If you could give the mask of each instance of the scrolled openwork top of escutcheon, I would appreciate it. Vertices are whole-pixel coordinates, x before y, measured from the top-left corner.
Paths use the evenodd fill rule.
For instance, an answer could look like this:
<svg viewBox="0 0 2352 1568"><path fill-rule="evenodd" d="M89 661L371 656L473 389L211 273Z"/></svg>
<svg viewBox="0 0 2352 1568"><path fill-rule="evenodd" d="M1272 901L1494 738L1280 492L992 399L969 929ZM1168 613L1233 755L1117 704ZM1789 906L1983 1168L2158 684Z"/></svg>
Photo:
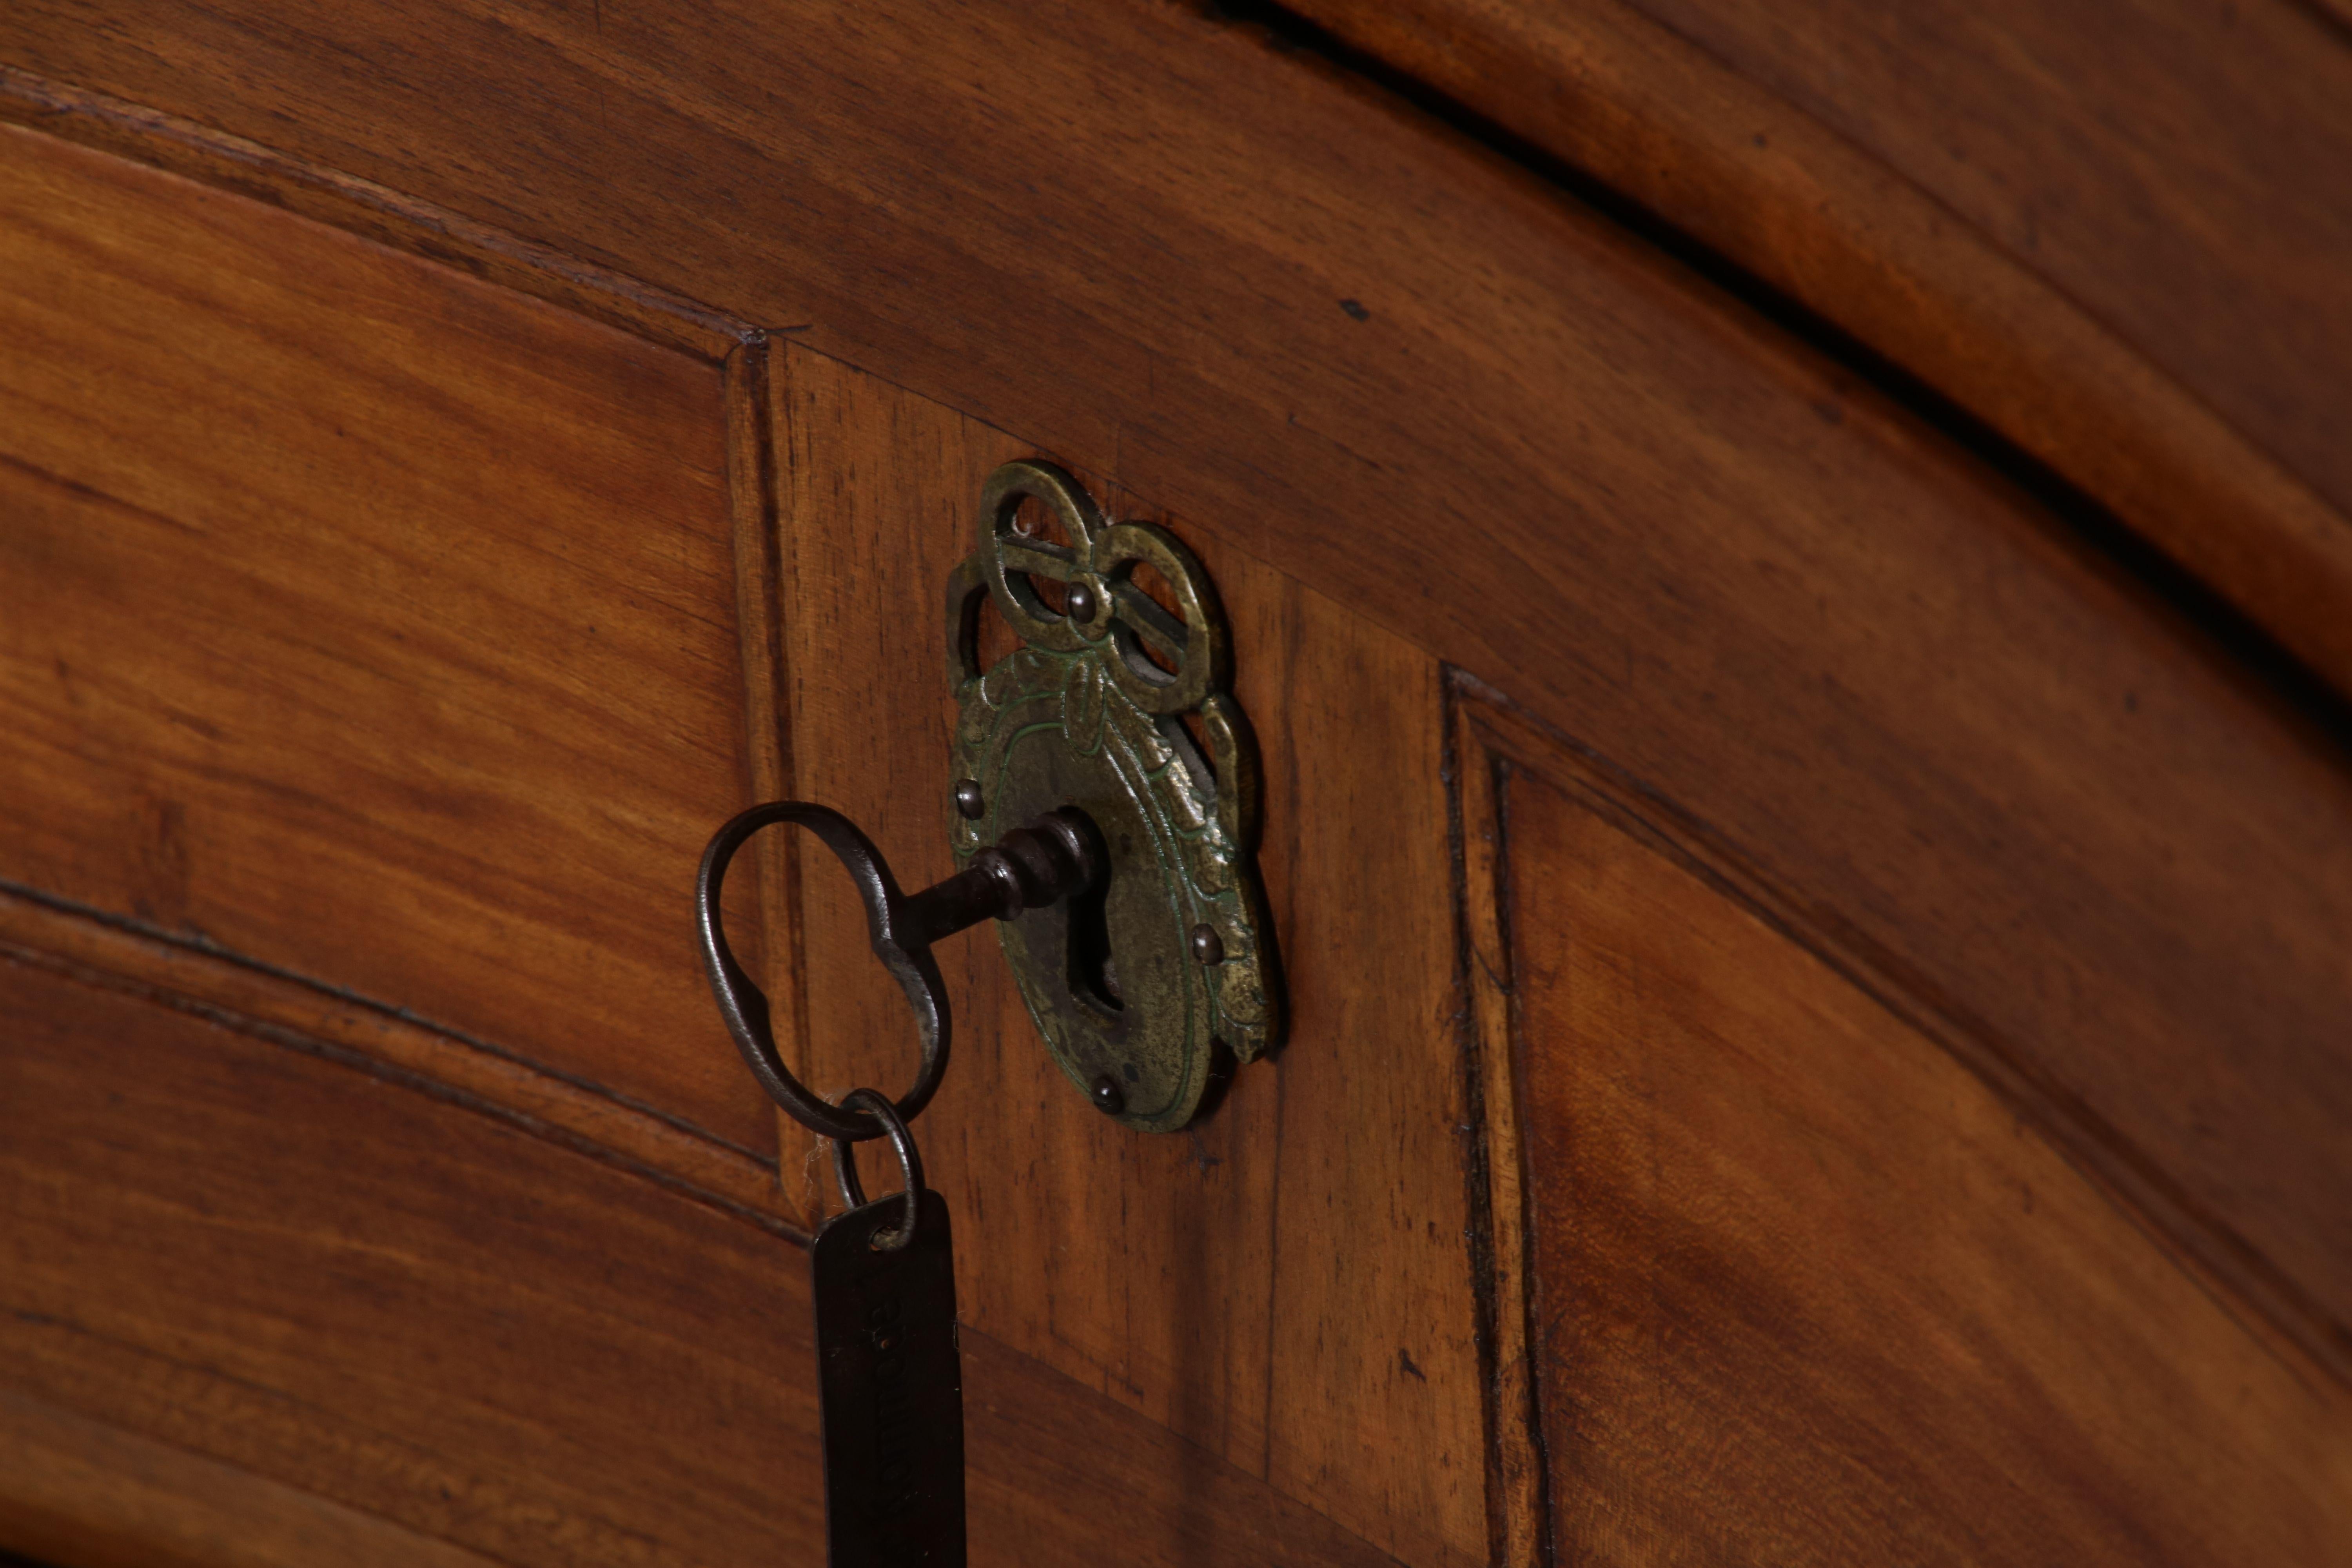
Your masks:
<svg viewBox="0 0 2352 1568"><path fill-rule="evenodd" d="M1179 539L1157 524L1109 521L1075 478L1047 462L1007 463L988 479L980 500L975 551L952 575L946 604L949 677L961 708L953 751L956 776L977 783L981 812L950 818L960 858L989 843L999 826L1066 802L1090 816L1107 845L1111 870L1102 889L1066 909L1039 910L998 928L1030 1013L1063 1070L1100 1105L1139 1130L1170 1131L1190 1120L1232 1063L1252 1060L1276 1042L1280 1021L1269 928L1253 859L1259 792L1255 744L1230 688L1233 652L1223 612L1206 572ZM978 656L982 610L992 603L1021 646L984 670ZM1019 512L1029 500L1049 508L1067 542L1023 531ZM1166 586L1164 604L1136 580L1145 566ZM1060 584L1058 607L1038 590L1040 580Z"/></svg>

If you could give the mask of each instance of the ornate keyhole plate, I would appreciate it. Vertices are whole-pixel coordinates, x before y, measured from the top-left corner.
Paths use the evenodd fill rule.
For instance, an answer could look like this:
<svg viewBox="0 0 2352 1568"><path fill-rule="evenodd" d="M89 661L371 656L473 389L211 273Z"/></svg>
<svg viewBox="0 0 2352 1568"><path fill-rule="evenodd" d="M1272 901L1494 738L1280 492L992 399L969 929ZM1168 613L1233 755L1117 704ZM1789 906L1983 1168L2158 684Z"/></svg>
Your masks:
<svg viewBox="0 0 2352 1568"><path fill-rule="evenodd" d="M1218 1078L1276 1044L1281 1018L1268 924L1253 858L1259 794L1256 749L1230 691L1231 639L1213 588L1196 559L1169 531L1144 522L1110 523L1073 477L1045 462L1009 462L990 477L980 500L977 550L950 576L946 608L949 676L961 709L954 743L953 846L960 863L1010 827L1066 805L1081 809L1098 833L1109 873L1088 895L998 923L999 935L1032 1018L1061 1069L1099 1107L1135 1129L1167 1132L1188 1123ZM982 601L992 601L1022 646L983 672L978 658ZM1069 543L1020 532L1017 513L1027 498L1050 507ZM1145 564L1168 586L1172 614L1133 580ZM1057 609L1038 592L1039 578L1061 584Z"/></svg>

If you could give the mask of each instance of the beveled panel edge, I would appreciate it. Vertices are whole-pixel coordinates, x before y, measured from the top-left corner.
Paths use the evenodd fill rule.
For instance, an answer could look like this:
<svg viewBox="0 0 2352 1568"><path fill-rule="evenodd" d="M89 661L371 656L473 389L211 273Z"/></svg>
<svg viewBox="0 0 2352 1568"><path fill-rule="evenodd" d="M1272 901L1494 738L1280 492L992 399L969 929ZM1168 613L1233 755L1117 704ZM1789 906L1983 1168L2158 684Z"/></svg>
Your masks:
<svg viewBox="0 0 2352 1568"><path fill-rule="evenodd" d="M13 884L0 883L0 958L60 973L401 1084L639 1176L803 1247L809 1238L781 1194L772 1163L649 1106L530 1062L498 1047L429 1025L394 1008Z"/></svg>
<svg viewBox="0 0 2352 1568"><path fill-rule="evenodd" d="M1454 902L1458 931L1457 982L1462 993L1456 1015L1468 1123L1463 1142L1482 1370L1485 1375L1490 1552L1494 1563L1543 1568L1553 1562L1549 1481L1535 1348L1540 1342L1528 1244L1531 1197L1519 1122L1516 1005L1512 984L1507 845L1496 758L1474 721L1462 675L1449 668L1443 689L1448 824L1454 852Z"/></svg>
<svg viewBox="0 0 2352 1568"><path fill-rule="evenodd" d="M782 457L776 443L777 349L765 332L752 330L729 352L722 363L728 474L743 709L746 805L792 796L792 742L781 595ZM760 918L754 942L747 950L771 996L791 999L783 1012L793 1021L804 1006L803 945L798 919L799 834L761 834L749 856ZM802 1227L812 1232L820 1217L778 1185L775 1201ZM779 1150L795 1147L796 1123L779 1108L775 1112ZM805 1032L786 1029L795 1041Z"/></svg>
<svg viewBox="0 0 2352 1568"><path fill-rule="evenodd" d="M2239 1308L2232 1314L2264 1348L2305 1381L2352 1390L2352 1332L2282 1269L2174 1182L2152 1159L1969 1011L1824 906L1775 882L1726 837L1604 755L1550 726L1473 674L1448 666L1453 784L1465 867L1457 885L1468 977L1475 1050L1511 1050L1507 905L1508 864L1498 848L1505 816L1496 805L1496 768L1522 768L1749 912L1961 1063L2208 1294ZM1486 1068L1475 1059L1467 1066L1488 1085L1486 1121L1475 1134L1488 1165L1509 1164L1513 1192L1523 1183L1515 1103L1517 1067ZM1472 836L1484 828L1496 843L1474 851ZM1493 1106L1498 1082L1507 1089L1499 1120ZM1500 1001L1482 1002L1481 986L1499 991ZM1523 1229L1510 1242L1525 1248Z"/></svg>
<svg viewBox="0 0 2352 1568"><path fill-rule="evenodd" d="M0 64L0 120L236 194L537 299L706 362L719 363L761 336L759 328L673 291L375 184L177 116Z"/></svg>

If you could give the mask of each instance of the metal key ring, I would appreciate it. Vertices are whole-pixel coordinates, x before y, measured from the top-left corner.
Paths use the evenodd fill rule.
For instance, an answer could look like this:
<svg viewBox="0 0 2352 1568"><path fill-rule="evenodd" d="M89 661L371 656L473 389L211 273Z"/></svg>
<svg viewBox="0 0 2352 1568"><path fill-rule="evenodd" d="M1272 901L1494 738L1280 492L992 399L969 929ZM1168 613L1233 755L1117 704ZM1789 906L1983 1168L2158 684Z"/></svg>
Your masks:
<svg viewBox="0 0 2352 1568"><path fill-rule="evenodd" d="M937 1089L948 1060L952 1023L942 976L922 931L899 934L911 911L878 848L847 818L825 806L802 802L777 802L753 807L733 817L714 835L700 862L696 887L698 927L704 963L722 1018L752 1074L778 1104L815 1132L836 1141L861 1142L883 1135L889 1125L872 1113L848 1113L816 1096L794 1077L777 1051L768 998L732 954L725 938L720 907L724 875L737 850L756 832L773 824L793 824L810 829L848 869L867 910L873 951L903 988L916 1018L921 1055L915 1083L894 1105L899 1130L924 1109Z"/></svg>
<svg viewBox="0 0 2352 1568"><path fill-rule="evenodd" d="M860 1101L887 1127L904 1180L905 1217L897 1228L874 1233L870 1245L877 1250L892 1252L905 1249L913 1242L919 1220L924 1179L919 1155L908 1129L884 1096L873 1089L860 1088L842 1097L843 1107ZM864 1207L868 1202L856 1170L850 1141L835 1140L832 1146L836 1182L847 1209Z"/></svg>

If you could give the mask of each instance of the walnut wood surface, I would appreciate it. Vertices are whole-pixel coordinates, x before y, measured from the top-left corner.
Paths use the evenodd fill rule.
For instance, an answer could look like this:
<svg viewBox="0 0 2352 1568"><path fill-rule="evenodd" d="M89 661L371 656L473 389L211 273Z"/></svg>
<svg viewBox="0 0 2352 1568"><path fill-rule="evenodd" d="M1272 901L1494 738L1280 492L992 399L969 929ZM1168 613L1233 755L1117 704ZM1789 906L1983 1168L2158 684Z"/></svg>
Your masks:
<svg viewBox="0 0 2352 1568"><path fill-rule="evenodd" d="M548 1140L657 1183L669 1184L781 1236L803 1237L797 1210L782 1201L774 1164L722 1140L483 1044L429 1026L394 1008L222 955L192 938L165 938L100 913L0 889L0 948L33 963L119 976L124 988L203 1016L231 1015L267 1035L275 1030L357 1068L425 1083Z"/></svg>
<svg viewBox="0 0 2352 1568"><path fill-rule="evenodd" d="M139 1563L362 1562L663 1564L798 1561L820 1550L814 1374L803 1256L793 1240L681 1183L656 1184L581 1145L561 1147L478 1097L339 1051L333 1043L176 993L177 972L108 972L25 952L0 956L0 1445L26 1443L28 1463L0 1468L0 1547L35 1544L76 1565L137 1548ZM963 1334L974 1563L1001 1565L1262 1562L1370 1568L1391 1559L1235 1468L983 1335ZM242 1503L268 1512L236 1540L219 1542L220 1509ZM404 1556L388 1555L399 1531L431 1537Z"/></svg>
<svg viewBox="0 0 2352 1568"><path fill-rule="evenodd" d="M782 1544L819 1539L813 1376L798 1247L783 1239L404 1084L68 978L16 963L0 973L13 1028L0 1068L12 1112L5 1145L0 1384L516 1563L737 1563Z"/></svg>
<svg viewBox="0 0 2352 1568"><path fill-rule="evenodd" d="M2280 324L2343 317L2307 291L2352 261L2352 234L2311 191L2341 187L2343 159L2321 159L2304 139L2339 140L2352 61L2288 0L2244 11L2270 58L2260 73L2237 61L2163 62L2164 94L2118 93L2117 71L2036 75L2038 49L1956 57L1939 23L1822 7L1800 13L1715 3L1645 5L1606 0L1292 0L1339 39L1598 181L1916 377L2088 494L2235 604L2339 688L2352 689L2352 527L2340 482L2332 505L2305 481L2341 479L2328 455L2276 445L2267 405L2300 396L2325 409L2343 401L2323 356L2280 351ZM1967 6L1980 44L2045 29L2137 57L2137 70L2203 30L2224 60L2242 39L2214 6L2169 7L2156 28L2127 6ZM2171 266L2117 265L2112 250L2153 227ZM1993 184L1968 155L1989 142L2032 169ZM2206 395L2224 380L2264 403L2217 410ZM2222 362L2185 353L2182 326L2221 340ZM2220 200L2234 214L2228 226L2183 221L2182 214ZM1938 32L1880 51L1871 35L1910 26ZM2204 140L2217 123L2239 137L2228 157ZM2112 114L2095 136L2076 134L2080 119ZM1930 148L1919 142L1957 122L1966 131ZM2249 79L2289 81L2284 102ZM2196 153L2162 158L2140 136ZM1708 47L1729 33L1744 47L1722 55ZM1822 120L1762 85L1788 87ZM1858 128L1850 108L1892 122Z"/></svg>
<svg viewBox="0 0 2352 1568"><path fill-rule="evenodd" d="M478 279L537 297L695 356L716 361L757 333L757 328L646 282L339 170L320 166L179 116L0 67L0 119L71 132L72 138L466 271Z"/></svg>
<svg viewBox="0 0 2352 1568"><path fill-rule="evenodd" d="M1635 802L1591 799L1584 764L1471 725L1465 829L1497 854L1490 928L1506 934L1508 1034L1524 1151L1532 1321L1558 1560L1581 1563L2326 1563L2352 1539L2352 1397L2263 1333L2082 1173L2021 1112L1756 908Z"/></svg>
<svg viewBox="0 0 2352 1568"><path fill-rule="evenodd" d="M2342 437L2342 411L2352 394L2352 312L2338 284L2352 251L2352 33L2344 16L2289 0L2110 0L2072 5L1935 3L1893 9L1843 0L1820 0L1795 28L1777 8L1731 0L1635 0L1643 11L1876 156L2078 301L2341 507L2352 503L2352 450Z"/></svg>
<svg viewBox="0 0 2352 1568"><path fill-rule="evenodd" d="M0 1389L0 1541L26 1556L0 1548L0 1563L89 1568L319 1568L323 1563L362 1568L488 1568L493 1560L229 1465Z"/></svg>
<svg viewBox="0 0 2352 1568"><path fill-rule="evenodd" d="M1534 715L1664 791L1948 1005L2177 1194L2169 1225L2254 1279L2307 1339L2347 1355L2352 1255L2337 1136L2352 1109L2342 936L2352 928L2352 807L2337 752L1936 434L1529 177L1299 57L1171 7L648 7L608 16L443 6L293 14L268 0L18 8L0 35L6 62L206 121L777 330L985 419L1140 495L1505 689Z"/></svg>
<svg viewBox="0 0 2352 1568"><path fill-rule="evenodd" d="M10 127L0 135L0 878L181 932L399 1007L665 1110L754 1151L772 1148L766 1103L730 1054L690 1032L709 1005L691 961L690 871L709 826L743 804L748 782L719 368L248 200Z"/></svg>
<svg viewBox="0 0 2352 1568"><path fill-rule="evenodd" d="M1498 1564L1549 1563L1556 1561L1537 1381L1537 1349L1541 1338L1529 1277L1531 1209L1520 1121L1510 931L1507 908L1511 866L1504 835L1500 778L1478 721L1493 717L1456 677L1449 689L1448 773L1457 859L1455 870L1464 992L1460 1035L1472 1100L1469 1116L1473 1257L1477 1268L1481 1331L1488 1384L1490 1527Z"/></svg>
<svg viewBox="0 0 2352 1568"><path fill-rule="evenodd" d="M384 1047L496 1080L453 1028L616 1092L562 1095L541 1130L472 1090L360 1075L195 1018L35 975L5 1058L36 1118L0 1146L25 1208L2 1381L512 1561L711 1556L808 1526L767 1489L804 1412L764 1363L721 1388L678 1348L793 1334L750 1283L785 1246L756 1158L771 1133L674 953L693 848L747 787L832 779L893 850L940 843L937 555L996 457L1045 449L1200 545L1242 622L1243 687L1277 761L1269 870L1302 1032L1194 1136L1143 1149L1087 1113L1032 1046L983 934L953 966L969 1032L933 1159L976 1232L966 1300L1056 1414L992 1403L1003 1551L1126 1556L1130 1516L1173 1562L1261 1538L1285 1560L1470 1562L1547 1528L1512 1428L1531 1343L1544 1370L1552 1530L1606 1556L1699 1555L1765 1516L1757 1555L2314 1558L2343 1536L2347 1053L2352 849L2339 753L1934 434L1516 172L1325 73L1173 11L644 12L593 19L434 9L287 18L260 5L142 7L134 49L94 10L12 12L0 53L276 142L262 195L471 225L461 255L528 255L499 279L558 297L614 287L833 350L710 360L652 346L239 200L5 132L0 244L12 268L0 539L16 584L0 633L19 877L82 901L191 933L435 1018ZM1643 847L1609 864L1613 910L1509 865L1509 954L1521 1028L1538 1300L1515 1347L1489 980L1452 987L1438 658L1499 683L1531 727L1602 757L1887 981L1862 988ZM824 878L772 856L767 907L808 903L796 1048L829 1091L904 1065L904 1028ZM668 1457L720 1500L656 1520L641 1449L677 1394L740 1447ZM148 150L186 131L54 92L38 113ZM700 1126L592 1152L629 1094ZM1607 861L1566 804L1525 865ZM761 625L769 518L781 514L788 616ZM1485 1103L1487 1167L1465 1187L1458 1141ZM2014 1184L2036 1197L2032 1225L1974 1198ZM781 657L789 738L762 724ZM75 1335L77 1300L121 1334ZM405 1164L349 1163L375 1137Z"/></svg>
<svg viewBox="0 0 2352 1568"><path fill-rule="evenodd" d="M1177 1135L1136 1134L1102 1117L1054 1066L1014 991L994 933L984 926L939 949L958 1011L954 1066L917 1130L929 1173L959 1216L959 1305L965 1322L1083 1381L1320 1510L1408 1564L1486 1562L1485 1465L1460 1147L1461 1089L1450 1026L1452 975L1437 668L1426 656L1213 539L1200 552L1233 624L1239 697L1264 748L1268 829L1262 857L1287 986L1290 1041L1275 1059L1241 1069L1216 1110ZM791 487L782 551L795 793L853 813L912 888L948 873L950 700L940 606L948 570L971 550L981 483L1000 461L1035 453L1016 439L822 356L782 349L775 400ZM898 1093L912 1070L915 1042L904 998L867 952L864 916L829 856L803 848L808 1079L832 1097L863 1083ZM1115 517L1169 521L1115 493L1103 497ZM838 1205L813 1161L804 1201ZM867 1163L869 1191L895 1180L878 1157Z"/></svg>

